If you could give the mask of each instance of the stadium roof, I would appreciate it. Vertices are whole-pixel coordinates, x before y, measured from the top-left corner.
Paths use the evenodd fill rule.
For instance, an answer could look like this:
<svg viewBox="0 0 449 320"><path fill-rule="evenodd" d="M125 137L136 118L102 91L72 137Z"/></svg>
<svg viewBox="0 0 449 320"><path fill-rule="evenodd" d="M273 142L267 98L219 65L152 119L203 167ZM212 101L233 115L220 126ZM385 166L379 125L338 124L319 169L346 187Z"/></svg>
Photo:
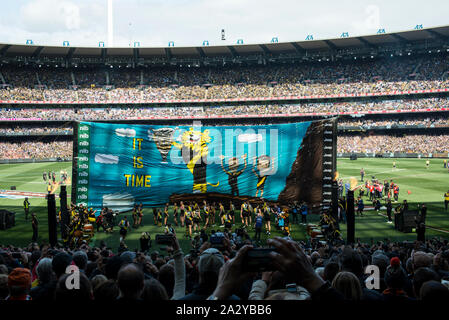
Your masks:
<svg viewBox="0 0 449 320"><path fill-rule="evenodd" d="M272 55L318 51L323 51L358 48L375 48L399 43L404 44L439 40L449 45L449 25L431 28L399 32L353 37L338 38L323 40L314 40L258 44L241 44L221 46L179 47L139 47L135 48L129 47L114 48L100 47L76 47L6 44L0 44L0 58L7 57L40 57L44 56L65 58L86 57L96 58L113 57L130 57L137 56L143 58L204 58L222 56Z"/></svg>

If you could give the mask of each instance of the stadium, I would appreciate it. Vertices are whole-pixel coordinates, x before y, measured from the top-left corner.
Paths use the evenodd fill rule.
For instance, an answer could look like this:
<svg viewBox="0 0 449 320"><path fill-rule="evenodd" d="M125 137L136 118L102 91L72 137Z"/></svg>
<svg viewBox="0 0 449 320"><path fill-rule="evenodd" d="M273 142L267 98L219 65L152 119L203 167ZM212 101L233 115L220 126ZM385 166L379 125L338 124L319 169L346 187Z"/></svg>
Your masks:
<svg viewBox="0 0 449 320"><path fill-rule="evenodd" d="M39 280L39 261L54 259L66 247L74 262L90 280L90 290L107 300L106 288L135 299L111 280L136 271L123 260L142 266L146 281L142 299L196 299L235 297L244 300L262 300L270 295L257 293L263 285L258 279L248 291L225 292L215 289L217 274L201 291L195 291L193 283L198 276L201 256L215 250L240 265L249 243L257 248L276 247L280 252L296 241L299 255L307 258L322 283L330 283L321 299L376 300L421 299L421 294L404 275L417 273L446 287L449 280L449 208L449 26L400 32L320 40L218 46L109 48L0 44L0 227L1 265L10 270L14 264L7 257L17 259L16 266L31 267L33 280ZM360 260L361 266L377 265L386 276L381 289L367 289L363 280L356 291L339 293L338 286L364 276L354 265ZM224 155L213 145L230 130L240 130L235 139L248 145ZM275 133L255 134L256 130L277 130L280 154L272 157L274 143L269 142L270 157L250 148L251 142L268 141ZM257 258L242 266L252 271L299 270ZM298 279L289 283L285 277L272 286L294 283L306 290L301 297L280 296L276 299L313 299L314 287ZM186 152L198 152L217 160L206 164L185 159ZM100 269L100 259L104 265L122 263L113 276ZM34 299L48 299L33 281ZM426 286L446 298L449 294L435 284ZM268 178L264 170L276 162L277 172ZM140 150L140 141L155 142L152 148ZM116 170L110 164L121 165L124 158L129 163ZM71 295L58 287L60 299ZM1 300L12 293L3 290ZM179 153L177 165L174 154Z"/></svg>

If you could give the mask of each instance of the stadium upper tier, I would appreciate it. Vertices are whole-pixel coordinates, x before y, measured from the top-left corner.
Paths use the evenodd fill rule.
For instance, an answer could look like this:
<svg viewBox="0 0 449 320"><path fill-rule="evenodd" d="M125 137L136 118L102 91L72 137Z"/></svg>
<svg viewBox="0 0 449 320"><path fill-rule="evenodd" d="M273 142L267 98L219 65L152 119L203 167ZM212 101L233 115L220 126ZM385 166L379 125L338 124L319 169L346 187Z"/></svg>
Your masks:
<svg viewBox="0 0 449 320"><path fill-rule="evenodd" d="M44 101L54 103L103 103L107 102L146 103L207 100L212 102L231 100L297 99L312 98L364 96L382 94L395 95L438 91L449 92L449 54L440 52L435 54L423 54L415 56L390 57L345 61L326 61L305 63L271 64L254 66L206 67L191 67L117 68L93 67L85 68L21 67L5 65L0 66L0 102L5 103Z"/></svg>
<svg viewBox="0 0 449 320"><path fill-rule="evenodd" d="M240 101L289 100L380 95L398 95L431 92L449 92L449 52L449 26L412 31L348 38L282 43L247 45L172 48L85 48L32 46L0 44L0 89L0 103L32 103L38 101L44 103L155 103Z"/></svg>

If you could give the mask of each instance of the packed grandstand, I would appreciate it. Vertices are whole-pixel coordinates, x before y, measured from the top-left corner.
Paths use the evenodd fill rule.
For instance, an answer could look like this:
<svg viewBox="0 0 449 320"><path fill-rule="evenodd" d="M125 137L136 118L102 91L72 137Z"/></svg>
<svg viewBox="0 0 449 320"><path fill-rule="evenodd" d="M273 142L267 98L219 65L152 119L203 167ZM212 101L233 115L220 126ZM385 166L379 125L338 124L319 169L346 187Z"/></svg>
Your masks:
<svg viewBox="0 0 449 320"><path fill-rule="evenodd" d="M380 153L447 154L449 147L449 50L446 43L449 28L442 27L401 33L395 36L383 35L344 39L277 44L219 47L211 54L208 48L172 48L165 50L146 48L105 49L101 48L59 48L0 44L0 149L0 160L18 159L71 158L73 129L71 121L166 120L190 121L194 118L225 121L253 123L288 122L339 116L338 153Z"/></svg>

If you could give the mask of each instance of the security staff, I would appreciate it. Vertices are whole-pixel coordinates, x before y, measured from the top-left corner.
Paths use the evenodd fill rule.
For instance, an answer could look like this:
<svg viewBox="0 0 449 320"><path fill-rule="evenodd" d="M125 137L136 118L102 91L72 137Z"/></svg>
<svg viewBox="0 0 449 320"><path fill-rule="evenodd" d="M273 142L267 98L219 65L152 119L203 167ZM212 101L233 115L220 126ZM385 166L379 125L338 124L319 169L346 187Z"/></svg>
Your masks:
<svg viewBox="0 0 449 320"><path fill-rule="evenodd" d="M448 210L449 202L449 189L444 195L444 200L445 208L446 212Z"/></svg>
<svg viewBox="0 0 449 320"><path fill-rule="evenodd" d="M25 219L27 222L29 212L30 202L29 202L27 197L26 197L23 203L24 210L25 214Z"/></svg>

